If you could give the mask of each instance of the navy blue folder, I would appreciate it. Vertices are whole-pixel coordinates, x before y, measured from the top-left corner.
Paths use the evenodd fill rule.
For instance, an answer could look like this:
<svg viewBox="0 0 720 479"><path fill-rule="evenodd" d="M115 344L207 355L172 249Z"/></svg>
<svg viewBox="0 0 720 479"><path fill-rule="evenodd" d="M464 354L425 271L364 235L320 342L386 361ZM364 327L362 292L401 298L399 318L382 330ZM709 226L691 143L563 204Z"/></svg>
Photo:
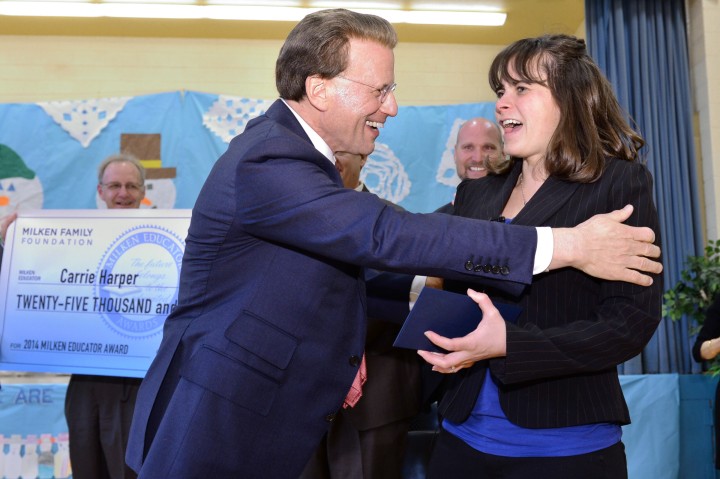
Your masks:
<svg viewBox="0 0 720 479"><path fill-rule="evenodd" d="M482 312L478 305L469 296L433 288L424 288L420 294L394 342L394 346L402 348L440 352L447 352L430 342L424 334L428 330L449 338L455 338L465 336L476 328L482 318ZM506 321L515 322L522 309L517 306L496 302L495 306Z"/></svg>

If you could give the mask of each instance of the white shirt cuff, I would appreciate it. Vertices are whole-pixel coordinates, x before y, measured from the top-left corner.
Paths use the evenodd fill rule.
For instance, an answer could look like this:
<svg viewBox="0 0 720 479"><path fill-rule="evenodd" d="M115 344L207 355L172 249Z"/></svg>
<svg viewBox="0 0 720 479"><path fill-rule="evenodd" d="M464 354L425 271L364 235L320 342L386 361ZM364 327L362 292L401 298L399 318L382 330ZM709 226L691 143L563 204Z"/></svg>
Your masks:
<svg viewBox="0 0 720 479"><path fill-rule="evenodd" d="M533 271L533 275L539 274L547 271L552 259L554 246L552 229L549 227L536 227L537 235L537 247L536 251Z"/></svg>
<svg viewBox="0 0 720 479"><path fill-rule="evenodd" d="M427 276L419 276L415 276L412 282L409 294L409 308L411 311L420 293L425 286Z"/></svg>

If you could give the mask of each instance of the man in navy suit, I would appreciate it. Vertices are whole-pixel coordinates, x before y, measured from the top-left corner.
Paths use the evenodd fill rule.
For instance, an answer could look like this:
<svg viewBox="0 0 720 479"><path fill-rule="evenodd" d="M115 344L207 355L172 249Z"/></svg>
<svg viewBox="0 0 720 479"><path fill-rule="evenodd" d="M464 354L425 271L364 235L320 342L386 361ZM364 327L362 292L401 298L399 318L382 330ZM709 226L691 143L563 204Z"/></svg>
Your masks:
<svg viewBox="0 0 720 479"><path fill-rule="evenodd" d="M142 479L212 478L216 479L297 478L335 417L361 368L366 330L365 267L473 281L503 280L507 288L520 292L531 281L533 272L572 266L597 276L646 284L652 280L640 271L659 272L662 266L648 258L660 255L651 230L621 225L631 208L596 217L575 228L551 230L506 225L439 214L420 215L397 211L373 195L345 189L333 163L335 151L369 155L386 119L396 115L393 49L398 39L390 23L378 17L341 9L320 11L307 16L290 32L276 63L276 82L281 98L236 137L210 173L193 209L181 274L178 306L166 321L162 342L139 392L126 460Z"/></svg>

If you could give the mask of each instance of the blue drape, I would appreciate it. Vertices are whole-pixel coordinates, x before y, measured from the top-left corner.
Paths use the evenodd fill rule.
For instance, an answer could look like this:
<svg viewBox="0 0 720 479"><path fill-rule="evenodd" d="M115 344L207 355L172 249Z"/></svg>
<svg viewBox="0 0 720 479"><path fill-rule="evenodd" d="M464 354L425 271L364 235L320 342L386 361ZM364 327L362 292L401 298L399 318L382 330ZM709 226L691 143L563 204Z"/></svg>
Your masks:
<svg viewBox="0 0 720 479"><path fill-rule="evenodd" d="M665 285L666 289L677 283L688 255L702 254L703 248L699 197L693 138L685 5L683 0L585 0L588 49L613 85L619 100L646 140L644 154L655 181L655 199L660 217ZM657 332L641 355L619 367L625 374L685 372L699 372L699 366L692 361L690 351L693 338L689 337L687 318L675 323L665 317Z"/></svg>

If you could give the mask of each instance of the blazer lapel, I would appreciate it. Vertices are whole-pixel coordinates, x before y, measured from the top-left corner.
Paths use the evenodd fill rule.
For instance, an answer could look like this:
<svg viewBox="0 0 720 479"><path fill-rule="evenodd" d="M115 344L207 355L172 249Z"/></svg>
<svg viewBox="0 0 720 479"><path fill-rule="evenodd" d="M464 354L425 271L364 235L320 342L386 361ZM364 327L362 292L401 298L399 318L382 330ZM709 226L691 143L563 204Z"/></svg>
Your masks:
<svg viewBox="0 0 720 479"><path fill-rule="evenodd" d="M547 224L550 219L568 202L581 183L560 180L553 177L549 177L513 220L513 224L541 226ZM503 196L506 194L503 205L505 204L517 182L522 165L520 161L515 166L503 188Z"/></svg>
<svg viewBox="0 0 720 479"><path fill-rule="evenodd" d="M507 176L499 195L493 195L489 203L492 205L492 211L498 212L496 216L500 215L508 201L517 182L522 166L522 161L516 161L513 168Z"/></svg>

